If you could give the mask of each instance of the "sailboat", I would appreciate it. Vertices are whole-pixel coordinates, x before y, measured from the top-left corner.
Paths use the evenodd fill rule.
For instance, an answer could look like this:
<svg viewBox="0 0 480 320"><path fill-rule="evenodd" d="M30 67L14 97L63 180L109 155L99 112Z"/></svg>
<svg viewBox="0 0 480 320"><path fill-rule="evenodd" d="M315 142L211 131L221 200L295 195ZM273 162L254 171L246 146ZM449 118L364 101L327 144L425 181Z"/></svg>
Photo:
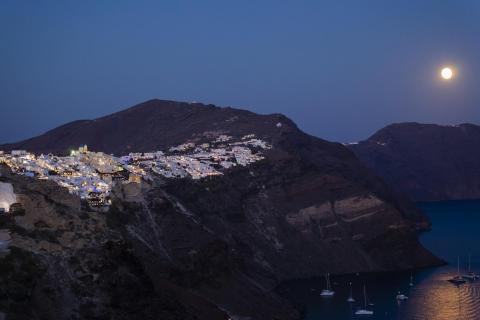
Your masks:
<svg viewBox="0 0 480 320"><path fill-rule="evenodd" d="M364 308L362 309L357 310L355 313L355 315L373 315L374 312L372 310L368 310L367 307L367 300L366 287L365 284L363 288L364 294Z"/></svg>
<svg viewBox="0 0 480 320"><path fill-rule="evenodd" d="M330 274L328 273L327 272L325 276L326 282L326 289L322 289L321 293L319 294L323 297L329 297L333 296L335 292L331 290L330 278Z"/></svg>
<svg viewBox="0 0 480 320"><path fill-rule="evenodd" d="M450 279L448 281L454 284L458 285L466 283L466 281L460 274L460 259L458 256L457 267L457 275Z"/></svg>
<svg viewBox="0 0 480 320"><path fill-rule="evenodd" d="M399 291L396 296L396 300L407 300L408 298L408 296L407 296L403 294L402 295L400 291Z"/></svg>
<svg viewBox="0 0 480 320"><path fill-rule="evenodd" d="M472 271L471 270L471 256L469 253L468 260L468 271L467 273L462 275L463 278L465 279L472 280L476 280L476 279L480 278L480 276L476 274Z"/></svg>
<svg viewBox="0 0 480 320"><path fill-rule="evenodd" d="M412 287L414 286L413 279L413 273L411 273L410 279L409 286Z"/></svg>
<svg viewBox="0 0 480 320"><path fill-rule="evenodd" d="M347 301L353 303L351 302L355 302L355 299L353 298L352 291L352 284L351 282L349 283L350 287L350 294L348 298L347 297Z"/></svg>

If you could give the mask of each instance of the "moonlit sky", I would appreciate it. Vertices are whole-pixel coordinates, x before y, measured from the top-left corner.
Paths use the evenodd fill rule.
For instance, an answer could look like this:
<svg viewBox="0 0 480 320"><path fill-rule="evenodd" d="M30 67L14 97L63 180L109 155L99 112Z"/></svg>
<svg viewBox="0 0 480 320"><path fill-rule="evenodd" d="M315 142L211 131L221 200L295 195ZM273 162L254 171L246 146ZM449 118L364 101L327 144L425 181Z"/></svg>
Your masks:
<svg viewBox="0 0 480 320"><path fill-rule="evenodd" d="M283 113L292 118L304 131L329 140L345 142L364 139L388 123L408 121L448 124L467 122L480 123L480 2L467 0L387 1L340 1L180 1L76 1L0 0L0 142L11 142L37 135L66 122L105 115L151 98L201 102L245 108L260 113ZM440 70L444 65L455 66L455 78L449 82L440 79Z"/></svg>

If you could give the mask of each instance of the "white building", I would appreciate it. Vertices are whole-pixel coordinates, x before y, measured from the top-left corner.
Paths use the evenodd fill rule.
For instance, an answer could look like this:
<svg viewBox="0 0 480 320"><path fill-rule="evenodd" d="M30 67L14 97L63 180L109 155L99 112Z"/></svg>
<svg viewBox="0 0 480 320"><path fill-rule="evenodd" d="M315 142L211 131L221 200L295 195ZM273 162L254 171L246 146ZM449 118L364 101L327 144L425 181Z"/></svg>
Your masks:
<svg viewBox="0 0 480 320"><path fill-rule="evenodd" d="M25 155L27 154L26 150L12 150L11 153L12 156L20 156Z"/></svg>
<svg viewBox="0 0 480 320"><path fill-rule="evenodd" d="M0 208L5 210L5 213L9 211L11 205L17 201L16 197L13 191L13 187L12 185L8 183L0 182Z"/></svg>

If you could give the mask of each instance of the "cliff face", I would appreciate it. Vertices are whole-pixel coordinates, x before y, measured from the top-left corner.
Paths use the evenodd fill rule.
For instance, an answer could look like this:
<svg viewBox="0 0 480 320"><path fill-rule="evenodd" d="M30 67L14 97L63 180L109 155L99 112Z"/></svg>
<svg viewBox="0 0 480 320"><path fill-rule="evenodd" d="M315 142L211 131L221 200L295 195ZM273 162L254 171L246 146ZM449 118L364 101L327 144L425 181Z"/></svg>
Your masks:
<svg viewBox="0 0 480 320"><path fill-rule="evenodd" d="M113 319L145 318L178 319L214 319L250 317L254 319L295 319L299 314L272 292L281 280L334 273L395 270L432 265L440 262L420 245L415 230L429 223L409 202L400 200L345 147L303 134L289 119L279 115L260 116L249 112L206 106L173 103L175 117L168 120L158 117L150 139L139 140L138 150L150 151L189 141L199 143L223 134L238 136L253 134L274 146L265 152L265 159L245 167L239 166L226 170L223 175L196 180L163 178L159 175L141 184L118 184L113 191L113 204L107 213L90 212L78 199L51 183L27 179L4 172L3 180L13 184L15 192L25 210L25 215L7 219L4 226L11 229L12 241L12 265L34 265L34 274L24 287L23 304L55 318L68 318L73 314L81 318L104 316ZM14 146L28 149L31 143L46 152L58 150L75 143L89 143L87 137L77 140L62 140L55 128L43 146L39 147L37 138ZM171 102L154 101L123 111L127 114L147 108L154 114L170 113L162 109L172 108ZM0 308L12 312L19 306L6 295L0 296ZM107 151L121 153L130 148L121 141L114 140ZM46 283L51 283L48 295L38 291ZM112 122L120 116L115 114L102 121ZM172 121L167 128L162 128L163 123ZM163 132L163 140L154 135Z"/></svg>
<svg viewBox="0 0 480 320"><path fill-rule="evenodd" d="M406 194L416 201L426 201L480 198L480 168L478 164L480 160L480 127L472 124L464 124L456 126L446 126L412 123L402 123L388 126L380 130L369 138L355 145L349 145L350 149L362 160L396 190Z"/></svg>

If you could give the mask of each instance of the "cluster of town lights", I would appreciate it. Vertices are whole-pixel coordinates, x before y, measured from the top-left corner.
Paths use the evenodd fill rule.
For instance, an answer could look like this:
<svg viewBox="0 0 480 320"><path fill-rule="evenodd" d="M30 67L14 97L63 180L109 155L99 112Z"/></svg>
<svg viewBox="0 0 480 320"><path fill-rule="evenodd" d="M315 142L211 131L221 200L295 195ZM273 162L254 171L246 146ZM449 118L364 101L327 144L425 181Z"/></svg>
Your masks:
<svg viewBox="0 0 480 320"><path fill-rule="evenodd" d="M144 153L131 153L125 156L117 157L100 152L90 152L87 146L83 146L76 150L72 150L69 156L43 155L37 156L24 150L15 150L8 153L0 152L0 163L6 164L15 173L40 179L53 181L84 199L93 207L108 207L111 203L109 195L115 183L140 183L142 179L152 179L152 175L158 175L167 178L183 178L200 179L211 176L222 175L225 170L237 166L246 166L264 158L262 151L271 148L269 144L251 134L235 140L232 136L220 135L215 140L198 144L190 142L173 147L166 151L160 151Z"/></svg>

